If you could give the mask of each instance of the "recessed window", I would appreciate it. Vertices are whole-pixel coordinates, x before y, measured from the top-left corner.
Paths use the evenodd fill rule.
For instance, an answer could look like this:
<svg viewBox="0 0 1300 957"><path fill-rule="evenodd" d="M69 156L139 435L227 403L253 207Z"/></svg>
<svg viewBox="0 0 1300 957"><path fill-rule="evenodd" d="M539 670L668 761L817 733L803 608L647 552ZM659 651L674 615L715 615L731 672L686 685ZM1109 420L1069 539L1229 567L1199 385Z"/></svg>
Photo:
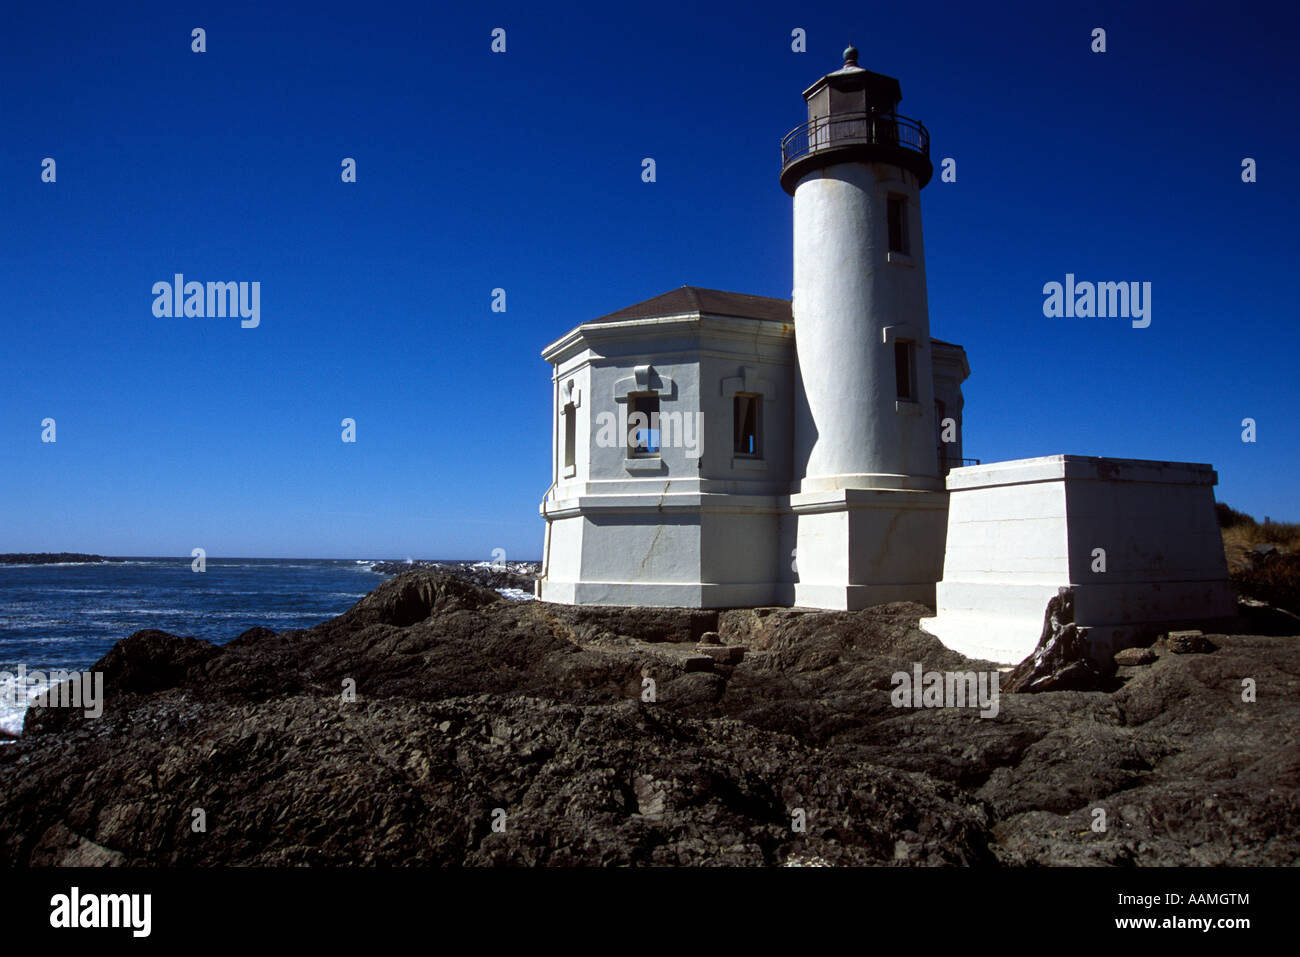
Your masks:
<svg viewBox="0 0 1300 957"><path fill-rule="evenodd" d="M900 195L890 194L887 201L888 243L890 252L900 253L906 255L910 254L907 231L907 198Z"/></svg>
<svg viewBox="0 0 1300 957"><path fill-rule="evenodd" d="M760 395L739 393L734 396L733 405L733 431L734 441L733 450L736 455L756 458L761 457L760 426L759 418L761 405Z"/></svg>
<svg viewBox="0 0 1300 957"><path fill-rule="evenodd" d="M659 421L660 405L658 393L629 394L628 401L628 451L630 456L658 456L660 451L660 438Z"/></svg>
<svg viewBox="0 0 1300 957"><path fill-rule="evenodd" d="M896 382L897 386L897 398L903 400L916 400L914 365L914 343L904 340L898 340L894 342Z"/></svg>
<svg viewBox="0 0 1300 957"><path fill-rule="evenodd" d="M564 430L564 465L566 470L575 468L576 446L576 410L573 403L567 403L563 408Z"/></svg>

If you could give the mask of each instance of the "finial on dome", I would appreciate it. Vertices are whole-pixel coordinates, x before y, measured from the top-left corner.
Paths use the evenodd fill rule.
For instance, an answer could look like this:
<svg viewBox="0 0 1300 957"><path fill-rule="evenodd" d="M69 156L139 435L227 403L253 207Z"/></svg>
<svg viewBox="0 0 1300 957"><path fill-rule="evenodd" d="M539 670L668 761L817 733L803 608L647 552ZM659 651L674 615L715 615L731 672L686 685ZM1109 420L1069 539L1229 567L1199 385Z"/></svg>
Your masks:
<svg viewBox="0 0 1300 957"><path fill-rule="evenodd" d="M858 49L851 43L844 51L843 55L846 66L852 66L856 67L858 59L859 53Z"/></svg>

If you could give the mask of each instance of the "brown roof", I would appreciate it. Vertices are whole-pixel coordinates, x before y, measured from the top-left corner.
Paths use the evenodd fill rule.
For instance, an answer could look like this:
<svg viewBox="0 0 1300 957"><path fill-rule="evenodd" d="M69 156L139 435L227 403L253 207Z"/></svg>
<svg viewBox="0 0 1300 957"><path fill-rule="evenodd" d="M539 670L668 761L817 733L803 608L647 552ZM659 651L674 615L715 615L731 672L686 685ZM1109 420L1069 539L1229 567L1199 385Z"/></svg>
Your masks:
<svg viewBox="0 0 1300 957"><path fill-rule="evenodd" d="M793 323L791 300L689 286L683 286L678 288L589 321L604 322L695 313L767 320ZM930 341L935 344L961 349L961 346L931 337Z"/></svg>
<svg viewBox="0 0 1300 957"><path fill-rule="evenodd" d="M695 313L786 322L792 322L791 305L789 300L687 286L673 290L589 321L602 322Z"/></svg>

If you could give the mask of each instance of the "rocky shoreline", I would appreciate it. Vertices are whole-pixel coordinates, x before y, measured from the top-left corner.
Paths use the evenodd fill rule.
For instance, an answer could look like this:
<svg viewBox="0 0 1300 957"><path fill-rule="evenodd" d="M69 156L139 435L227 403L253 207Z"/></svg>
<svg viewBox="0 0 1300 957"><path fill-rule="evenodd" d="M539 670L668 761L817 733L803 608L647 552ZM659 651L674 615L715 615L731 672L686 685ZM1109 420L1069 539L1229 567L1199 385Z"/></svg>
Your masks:
<svg viewBox="0 0 1300 957"><path fill-rule="evenodd" d="M900 603L855 612L586 608L504 600L494 591L437 569L415 569L384 583L342 616L306 631L251 630L222 646L146 630L121 641L94 667L105 674L105 717L88 721L76 709L31 709L20 741L0 748L0 863L7 865L698 865L882 864L1021 865L1280 865L1300 859L1300 639L1276 634L1210 635L1202 646L1158 644L1119 663L1110 690L1004 694L995 718L969 708L898 708L891 699L895 672L993 670L953 653L916 627L925 606ZM1261 611L1255 631L1286 630ZM1252 681L1257 700L1242 701L1245 680Z"/></svg>
<svg viewBox="0 0 1300 957"><path fill-rule="evenodd" d="M423 560L406 561L379 561L370 566L370 570L376 573L388 575L397 575L414 570L426 570L446 572L486 588L499 589L514 589L533 594L535 581L540 571L540 562L443 562Z"/></svg>

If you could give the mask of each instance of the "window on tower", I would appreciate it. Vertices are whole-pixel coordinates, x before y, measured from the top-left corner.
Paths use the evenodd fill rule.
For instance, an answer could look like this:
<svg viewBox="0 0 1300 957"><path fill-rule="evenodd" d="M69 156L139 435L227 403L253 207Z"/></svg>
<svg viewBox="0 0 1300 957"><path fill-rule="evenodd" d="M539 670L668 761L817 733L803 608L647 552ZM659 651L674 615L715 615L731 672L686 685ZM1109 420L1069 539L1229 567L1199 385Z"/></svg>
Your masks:
<svg viewBox="0 0 1300 957"><path fill-rule="evenodd" d="M910 255L907 231L907 199L903 196L892 194L888 196L887 205L888 239L889 251L906 255Z"/></svg>
<svg viewBox="0 0 1300 957"><path fill-rule="evenodd" d="M897 392L897 399L913 401L917 398L915 385L914 363L915 347L913 342L904 340L898 340L894 342Z"/></svg>
<svg viewBox="0 0 1300 957"><path fill-rule="evenodd" d="M733 432L734 440L733 451L737 456L757 458L761 457L760 427L759 420L761 405L761 396L754 394L737 393L733 400Z"/></svg>

